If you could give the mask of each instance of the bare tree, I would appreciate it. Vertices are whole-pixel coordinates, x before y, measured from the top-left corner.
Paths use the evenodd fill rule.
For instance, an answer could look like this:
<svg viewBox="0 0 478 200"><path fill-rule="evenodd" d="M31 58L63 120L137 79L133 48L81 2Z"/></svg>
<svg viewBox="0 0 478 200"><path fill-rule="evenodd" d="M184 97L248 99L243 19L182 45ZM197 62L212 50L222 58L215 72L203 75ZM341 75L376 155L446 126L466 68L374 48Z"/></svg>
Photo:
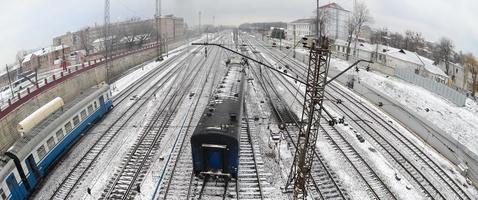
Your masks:
<svg viewBox="0 0 478 200"><path fill-rule="evenodd" d="M356 29L356 24L352 21L355 21L351 18L349 18L347 24L347 35L348 33L347 40L346 58L346 60L349 60L350 54L350 48L354 33Z"/></svg>
<svg viewBox="0 0 478 200"><path fill-rule="evenodd" d="M402 49L403 47L404 40L404 36L400 33L396 32L397 33L391 33L390 36L389 45L392 47Z"/></svg>
<svg viewBox="0 0 478 200"><path fill-rule="evenodd" d="M436 49L437 51L434 57L436 57L435 60L437 62L444 62L446 69L445 73L448 75L450 74L449 64L452 58L454 46L453 42L450 39L446 38L441 38L439 43Z"/></svg>
<svg viewBox="0 0 478 200"><path fill-rule="evenodd" d="M27 53L25 50L21 50L19 51L18 51L16 55L16 59L18 63L19 67L18 69L18 73L22 73L23 71L23 62Z"/></svg>
<svg viewBox="0 0 478 200"><path fill-rule="evenodd" d="M156 30L153 27L154 23L141 22L139 23L135 23L128 26L123 27L123 28L124 29L120 30L120 35L123 43L128 47L126 48L132 48L136 45L140 45L139 46L143 45L146 40L150 39L151 34Z"/></svg>
<svg viewBox="0 0 478 200"><path fill-rule="evenodd" d="M372 21L369 11L365 3L363 2L357 2L354 8L354 10L352 16L348 21L347 26L348 31L347 46L347 52L346 59L349 60L350 54L350 47L352 40L353 36L355 36L355 41L358 41L358 37L363 26L365 24ZM357 44L355 42L354 51L355 53L356 51L356 46Z"/></svg>
<svg viewBox="0 0 478 200"><path fill-rule="evenodd" d="M87 56L88 55L89 55L90 50L91 50L89 38L89 27L87 27L79 32L79 33L81 48L85 50Z"/></svg>
<svg viewBox="0 0 478 200"><path fill-rule="evenodd" d="M471 87L472 95L474 98L477 90L478 92L478 62L474 56L472 55L474 54L468 53L470 54L465 54L463 60L464 60L465 70L465 75L464 79L466 83L467 82L468 74L468 72L471 73Z"/></svg>
<svg viewBox="0 0 478 200"><path fill-rule="evenodd" d="M372 44L383 44L387 41L388 33L388 29L386 28L382 28L384 29L379 29L375 31L373 31L371 35L370 40Z"/></svg>
<svg viewBox="0 0 478 200"><path fill-rule="evenodd" d="M319 26L319 36L322 37L327 35L327 26L329 22L330 24L330 13L328 9L319 9L319 15L318 17L319 23L317 23L317 18L314 17L313 20L314 26L320 25ZM314 15L317 15L317 10L314 10ZM315 32L315 29L314 30Z"/></svg>
<svg viewBox="0 0 478 200"><path fill-rule="evenodd" d="M414 32L410 30L407 30L405 33L405 37L404 41L403 48L404 49L421 54L423 53L425 45L425 40L420 32Z"/></svg>

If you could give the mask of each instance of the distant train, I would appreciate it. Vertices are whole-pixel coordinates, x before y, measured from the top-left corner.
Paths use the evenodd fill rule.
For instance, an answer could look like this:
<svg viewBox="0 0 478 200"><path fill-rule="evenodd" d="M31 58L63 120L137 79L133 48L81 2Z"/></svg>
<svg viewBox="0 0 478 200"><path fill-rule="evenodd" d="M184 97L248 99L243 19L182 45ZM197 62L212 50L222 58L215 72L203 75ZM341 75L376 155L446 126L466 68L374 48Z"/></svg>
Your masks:
<svg viewBox="0 0 478 200"><path fill-rule="evenodd" d="M237 178L239 161L240 143L240 135L243 106L245 73L240 59L232 59L229 65L225 76L210 99L209 103L202 116L191 138L191 144L193 163L193 173L197 176L202 177L207 176L233 178Z"/></svg>
<svg viewBox="0 0 478 200"><path fill-rule="evenodd" d="M72 143L88 126L100 118L112 108L111 94L108 85L105 84L88 89L79 96L67 104L63 105L61 98L57 98L36 111L24 120L20 122L17 128L23 136L15 142L4 155L0 155L0 200L20 200L27 199L31 194L35 188L47 174L49 169L54 166L56 160Z"/></svg>

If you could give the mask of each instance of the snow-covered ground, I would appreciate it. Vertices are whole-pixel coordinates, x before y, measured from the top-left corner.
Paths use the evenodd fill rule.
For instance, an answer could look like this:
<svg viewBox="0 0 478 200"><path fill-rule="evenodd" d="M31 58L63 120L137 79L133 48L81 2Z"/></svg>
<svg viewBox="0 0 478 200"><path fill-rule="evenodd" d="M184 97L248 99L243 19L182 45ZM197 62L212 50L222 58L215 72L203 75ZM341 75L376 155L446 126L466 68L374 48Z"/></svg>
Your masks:
<svg viewBox="0 0 478 200"><path fill-rule="evenodd" d="M433 125L441 129L476 154L478 154L478 123L478 103L468 98L464 107L459 107L439 96L423 88L404 81L398 78L387 76L378 72L369 72L362 70L358 73L352 70L347 73L356 75L361 83L380 91L412 110L417 114L433 123ZM348 62L336 59L331 59L331 67L342 70L351 65Z"/></svg>
<svg viewBox="0 0 478 200"><path fill-rule="evenodd" d="M459 107L438 95L423 88L412 84L395 77L385 75L379 72L374 71L368 72L364 70L357 72L354 70L349 70L345 75L349 74L357 76L360 83L381 92L386 95L412 110L421 117L433 123L433 125L439 128L473 152L478 155L478 124L478 103L468 98L464 107ZM330 67L340 71L346 69L352 63L331 57ZM304 49L298 48L296 52L303 55L307 55L308 51Z"/></svg>
<svg viewBox="0 0 478 200"><path fill-rule="evenodd" d="M362 84L367 84L379 91L386 92L390 91L380 88L384 83L395 89L392 98L396 99L403 98L401 103L411 108L416 108L423 105L417 103L409 105L410 97L414 103L425 101L427 105L431 105L440 106L439 112L447 112L449 115L438 115L442 118L433 117L431 121L446 126L449 117L462 119L453 119L459 121L468 118L473 118L472 124L467 123L453 124L459 126L463 129L468 129L463 134L472 134L472 130L478 130L473 126L478 126L477 119L477 103L468 99L466 106L462 108L458 107L438 96L419 87L410 84L395 78L388 78L384 75L378 74L361 70L359 76ZM404 179L397 181L394 177L395 174L400 174L382 156L369 150L370 144L363 144L357 143L355 148L361 149L363 155L368 155L368 162L373 163L377 172L381 174L387 184L392 186L391 189L396 193L398 197L406 199L416 199L418 193L414 190L408 190L407 188L413 187L409 182ZM400 132L407 133L407 137L411 138L423 149L428 149L426 154L431 154L446 171L450 172L449 175L461 183L465 184L464 178L460 175L449 161L445 159L421 140L417 138L406 129L400 126ZM343 172L351 171L342 165L337 165L337 157L332 150L327 150L327 145L325 142L319 144L324 153L324 157L329 158L330 163L342 179L347 179L345 185L354 192L354 186L350 184L350 176ZM331 59L331 67L339 70L343 70L351 64L337 59ZM469 187L466 189L473 196L477 194L475 189ZM297 52L302 55L308 55L307 51L303 49L297 49ZM274 67L275 63L269 56L265 55L266 60L270 62ZM361 195L351 191L350 195L355 199ZM383 114L384 118L389 121L394 122L395 120ZM282 95L288 93L277 88ZM355 70L351 70L350 74L355 74ZM393 123L394 126L399 126L399 123ZM295 82L286 78L291 83ZM382 113L377 108L377 113ZM345 132L350 132L344 127L341 128L345 128ZM406 96L400 96L400 94L406 94ZM295 101L289 99L289 103ZM375 106L369 103L369 106L373 107ZM452 134L459 134L452 131ZM374 79L372 82L368 79ZM293 110L296 110L293 105ZM459 117L454 115L460 115Z"/></svg>

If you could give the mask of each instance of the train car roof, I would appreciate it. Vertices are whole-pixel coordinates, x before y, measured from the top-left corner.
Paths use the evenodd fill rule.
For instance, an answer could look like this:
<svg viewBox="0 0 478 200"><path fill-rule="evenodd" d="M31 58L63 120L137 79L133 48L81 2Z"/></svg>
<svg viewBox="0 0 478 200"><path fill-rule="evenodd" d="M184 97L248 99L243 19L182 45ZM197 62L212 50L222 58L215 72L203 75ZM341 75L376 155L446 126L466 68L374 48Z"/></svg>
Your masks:
<svg viewBox="0 0 478 200"><path fill-rule="evenodd" d="M79 111L79 109L83 107L101 94L108 90L109 85L102 85L100 86L95 86L84 91L78 96L71 101L67 103L63 106L63 109L59 109L46 118L32 129L29 133L25 133L23 137L18 139L8 150L8 151L17 155L20 159L25 157L27 155L41 142L50 134L54 132L58 127L62 127L65 123L65 118L69 118Z"/></svg>
<svg viewBox="0 0 478 200"><path fill-rule="evenodd" d="M209 129L222 132L228 132L230 127L231 122L231 118L230 113L235 113L239 116L239 113L236 113L240 108L240 104L236 101L232 100L224 100L222 103L218 104L214 107L214 111L208 111L204 112L202 117L198 125L193 136L197 135L208 134L202 131ZM236 119L237 121L242 120L240 119Z"/></svg>
<svg viewBox="0 0 478 200"><path fill-rule="evenodd" d="M215 129L210 132L221 132L226 135L236 138L238 135L230 135L232 130L238 127L231 127L233 117L235 117L238 123L240 123L241 109L244 86L243 82L245 81L242 69L244 68L239 64L232 64L227 72L227 74L218 86L209 101L209 103L203 114L193 135L194 138L199 137L202 135L208 134L207 129Z"/></svg>

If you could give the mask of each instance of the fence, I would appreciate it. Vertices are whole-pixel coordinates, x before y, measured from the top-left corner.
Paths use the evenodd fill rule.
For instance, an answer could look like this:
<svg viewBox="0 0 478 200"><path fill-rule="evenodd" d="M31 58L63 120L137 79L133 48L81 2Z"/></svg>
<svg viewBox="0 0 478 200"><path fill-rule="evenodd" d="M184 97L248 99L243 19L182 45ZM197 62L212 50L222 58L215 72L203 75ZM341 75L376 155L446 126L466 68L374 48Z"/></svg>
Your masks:
<svg viewBox="0 0 478 200"><path fill-rule="evenodd" d="M395 75L400 78L406 81L424 88L452 102L458 106L464 106L466 101L466 95L441 83L439 83L431 79L426 78L415 74L412 70L404 69L395 69Z"/></svg>

